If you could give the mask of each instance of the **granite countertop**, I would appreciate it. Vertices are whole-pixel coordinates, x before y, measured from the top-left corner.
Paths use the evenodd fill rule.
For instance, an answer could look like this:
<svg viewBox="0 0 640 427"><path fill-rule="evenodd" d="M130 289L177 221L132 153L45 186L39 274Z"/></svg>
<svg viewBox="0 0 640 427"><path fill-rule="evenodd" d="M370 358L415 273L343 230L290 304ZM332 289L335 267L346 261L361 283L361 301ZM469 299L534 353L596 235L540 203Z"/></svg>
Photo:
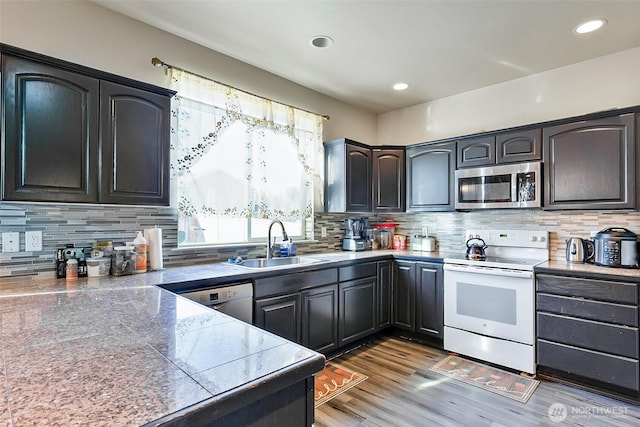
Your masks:
<svg viewBox="0 0 640 427"><path fill-rule="evenodd" d="M184 290L190 286L230 283L313 269L335 267L366 259L377 260L391 257L441 262L443 258L437 253L387 251L341 252L307 255L320 260L315 263L256 270L227 263L202 264L118 277L81 278L71 284L62 279L30 277L0 278L0 322L4 387L0 387L0 415L7 425L105 425L159 425L192 412L214 408L218 415L238 409L235 402L243 401L246 405L249 393L259 395L260 388L268 384L284 387L312 375L324 367L324 356L318 353L179 296L168 290Z"/></svg>
<svg viewBox="0 0 640 427"><path fill-rule="evenodd" d="M294 272L337 267L359 261L391 258L435 262L441 262L448 254L434 252L388 251L340 252L305 255L319 260L314 263L257 270L227 263L215 263L173 268L129 276L78 279L76 283L67 283L64 279L28 278L0 278L0 322L4 387L0 387L0 415L8 425L158 425L199 410L234 411L239 400L247 404L248 394L257 394L267 384L286 386L314 374L324 366L324 356L294 343L181 297L168 290L181 291L202 285L232 283ZM553 261L536 266L536 272L559 272L640 281L640 270L618 269Z"/></svg>
<svg viewBox="0 0 640 427"><path fill-rule="evenodd" d="M234 411L234 399L248 403L247 393L259 394L260 388L268 383L279 384L282 388L312 375L324 367L324 356L272 334L178 296L157 286L164 275L183 274L180 268L161 272L118 277L86 278L67 284L64 279L40 279L0 280L0 312L4 387L0 387L0 413L5 425L21 426L44 425L84 426L157 425L193 411L215 408L217 414ZM201 269L207 271L216 267L208 266Z"/></svg>
<svg viewBox="0 0 640 427"><path fill-rule="evenodd" d="M534 268L536 273L558 273L569 274L581 277L596 278L607 280L625 281L637 283L640 283L640 269L634 268L618 268L599 266L592 263L570 263L563 260L550 260L546 262L538 265Z"/></svg>

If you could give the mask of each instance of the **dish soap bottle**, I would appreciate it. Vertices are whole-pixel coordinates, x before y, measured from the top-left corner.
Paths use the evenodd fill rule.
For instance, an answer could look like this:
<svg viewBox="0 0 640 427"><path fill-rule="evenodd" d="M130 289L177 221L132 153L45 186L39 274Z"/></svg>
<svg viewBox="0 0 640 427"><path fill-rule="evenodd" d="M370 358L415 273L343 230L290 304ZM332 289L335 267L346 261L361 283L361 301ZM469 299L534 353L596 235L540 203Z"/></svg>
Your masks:
<svg viewBox="0 0 640 427"><path fill-rule="evenodd" d="M147 242L142 233L143 232L137 231L137 236L133 241L135 249L135 273L143 273L147 271Z"/></svg>

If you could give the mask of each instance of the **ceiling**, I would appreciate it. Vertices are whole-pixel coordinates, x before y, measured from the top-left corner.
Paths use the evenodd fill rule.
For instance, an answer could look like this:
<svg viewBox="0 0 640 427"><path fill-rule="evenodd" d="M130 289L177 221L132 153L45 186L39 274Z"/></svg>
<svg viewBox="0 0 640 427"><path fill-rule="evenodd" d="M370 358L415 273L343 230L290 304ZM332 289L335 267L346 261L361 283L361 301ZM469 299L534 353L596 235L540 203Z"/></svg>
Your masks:
<svg viewBox="0 0 640 427"><path fill-rule="evenodd" d="M92 0L98 4L345 102L375 113L390 111L510 80L640 46L640 0L619 1L549 0L412 0L292 0ZM578 35L572 31L580 22L595 18L605 18L609 22L602 29L590 34ZM328 35L335 41L330 48L320 49L310 46L310 39L317 35ZM392 84L403 81L411 86L401 92L392 90Z"/></svg>

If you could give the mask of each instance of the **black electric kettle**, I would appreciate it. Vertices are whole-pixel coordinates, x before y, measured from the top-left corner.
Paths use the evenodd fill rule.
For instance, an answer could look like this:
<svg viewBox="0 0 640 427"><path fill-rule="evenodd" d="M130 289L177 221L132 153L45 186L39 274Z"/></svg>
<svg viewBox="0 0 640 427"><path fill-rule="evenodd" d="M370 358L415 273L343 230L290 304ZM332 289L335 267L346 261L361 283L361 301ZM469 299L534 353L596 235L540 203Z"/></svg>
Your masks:
<svg viewBox="0 0 640 427"><path fill-rule="evenodd" d="M482 238L478 237L474 237L466 240L467 249L466 254L466 258L476 260L482 260L486 259L485 248L486 250L487 246L485 242Z"/></svg>

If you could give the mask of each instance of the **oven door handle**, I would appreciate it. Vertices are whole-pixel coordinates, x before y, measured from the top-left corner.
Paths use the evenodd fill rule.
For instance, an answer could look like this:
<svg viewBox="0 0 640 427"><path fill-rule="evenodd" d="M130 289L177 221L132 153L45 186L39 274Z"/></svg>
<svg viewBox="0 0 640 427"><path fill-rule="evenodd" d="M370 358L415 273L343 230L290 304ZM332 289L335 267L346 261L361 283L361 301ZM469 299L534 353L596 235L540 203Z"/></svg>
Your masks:
<svg viewBox="0 0 640 427"><path fill-rule="evenodd" d="M461 266L449 264L444 264L443 268L447 271L451 271L476 274L483 274L497 276L513 277L518 278L529 279L533 278L533 271L525 271L505 269L493 268L479 267Z"/></svg>

